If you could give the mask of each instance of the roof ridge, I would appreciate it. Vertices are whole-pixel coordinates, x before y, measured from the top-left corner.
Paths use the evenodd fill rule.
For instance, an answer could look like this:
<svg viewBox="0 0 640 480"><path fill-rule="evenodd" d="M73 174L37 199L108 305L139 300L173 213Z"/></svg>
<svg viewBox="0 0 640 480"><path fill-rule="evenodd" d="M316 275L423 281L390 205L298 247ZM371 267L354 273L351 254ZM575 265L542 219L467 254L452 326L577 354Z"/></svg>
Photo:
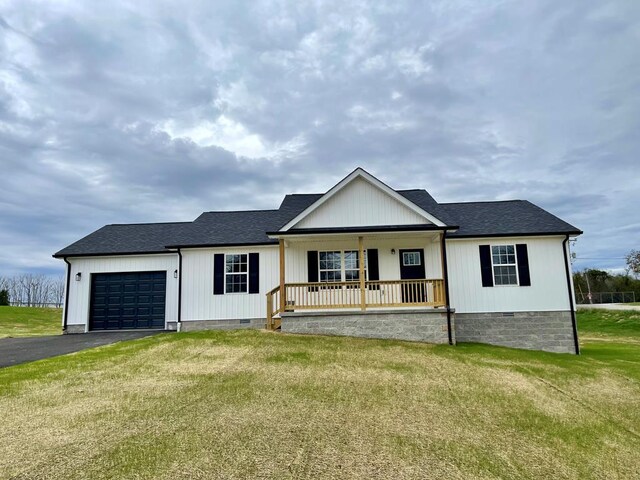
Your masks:
<svg viewBox="0 0 640 480"><path fill-rule="evenodd" d="M526 200L516 199L513 199L509 200L491 200L479 201L457 202L447 202L437 203L440 205L445 205L464 204L468 204L489 203L498 203L519 202L527 202Z"/></svg>
<svg viewBox="0 0 640 480"><path fill-rule="evenodd" d="M138 222L130 223L117 223L107 224L102 227L103 228L107 226L120 226L143 225L158 225L181 224L187 224L194 223L191 221L182 221L180 222L142 222L136 223Z"/></svg>
<svg viewBox="0 0 640 480"><path fill-rule="evenodd" d="M207 211L203 211L200 215L207 213L237 213L258 212L276 212L280 210L278 209L251 209L249 210L225 210Z"/></svg>

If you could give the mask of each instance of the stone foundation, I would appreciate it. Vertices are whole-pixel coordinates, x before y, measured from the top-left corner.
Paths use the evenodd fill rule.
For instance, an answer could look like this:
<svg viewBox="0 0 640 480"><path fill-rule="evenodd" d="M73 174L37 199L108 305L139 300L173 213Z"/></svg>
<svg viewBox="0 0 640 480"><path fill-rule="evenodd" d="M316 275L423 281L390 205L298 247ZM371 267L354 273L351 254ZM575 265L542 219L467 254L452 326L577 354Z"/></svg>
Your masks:
<svg viewBox="0 0 640 480"><path fill-rule="evenodd" d="M349 311L305 312L288 312L281 315L281 331L289 333L330 335L388 339L394 339L435 343L448 343L447 314L445 309L413 309L398 311ZM451 319L453 325L453 313Z"/></svg>
<svg viewBox="0 0 640 480"><path fill-rule="evenodd" d="M254 329L265 328L266 319L262 318L255 319L241 319L204 320L182 321L181 324L181 331L185 332L203 330L228 330L254 328ZM176 322L167 322L167 329L175 331L176 329Z"/></svg>
<svg viewBox="0 0 640 480"><path fill-rule="evenodd" d="M538 350L560 353L576 353L572 326L571 313L567 311L552 311L548 312L538 311L539 312L489 313L457 313L455 324L457 342L473 342L525 349Z"/></svg>
<svg viewBox="0 0 640 480"><path fill-rule="evenodd" d="M66 330L63 331L64 334L78 334L85 333L85 325L67 325Z"/></svg>

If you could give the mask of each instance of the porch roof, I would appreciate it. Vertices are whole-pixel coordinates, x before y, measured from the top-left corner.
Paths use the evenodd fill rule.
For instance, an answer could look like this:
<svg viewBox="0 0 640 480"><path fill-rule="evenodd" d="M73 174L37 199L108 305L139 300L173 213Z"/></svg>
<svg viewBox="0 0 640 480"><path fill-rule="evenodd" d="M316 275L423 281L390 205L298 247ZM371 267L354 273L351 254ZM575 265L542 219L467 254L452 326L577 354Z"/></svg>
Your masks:
<svg viewBox="0 0 640 480"><path fill-rule="evenodd" d="M354 234L365 233L382 233L419 232L423 231L428 232L435 232L451 230L456 230L458 226L444 226L442 227L431 224L418 224L414 225L392 225L370 226L346 227L320 228L305 228L291 229L287 231L281 231L267 232L267 235L274 238L294 236L320 235L329 234L346 234L350 233Z"/></svg>

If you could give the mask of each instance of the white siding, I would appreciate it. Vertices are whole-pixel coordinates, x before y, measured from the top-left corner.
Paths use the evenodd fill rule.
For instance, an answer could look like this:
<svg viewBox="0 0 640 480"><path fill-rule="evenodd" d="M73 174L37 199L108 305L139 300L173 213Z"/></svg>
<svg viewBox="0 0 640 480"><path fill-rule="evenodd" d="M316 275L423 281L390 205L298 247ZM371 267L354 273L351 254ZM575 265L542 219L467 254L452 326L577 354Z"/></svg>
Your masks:
<svg viewBox="0 0 640 480"><path fill-rule="evenodd" d="M177 321L177 288L178 280L174 278L173 273L178 267L178 254L165 254L163 255L154 255L72 258L68 259L71 264L71 279L69 291L69 312L67 320L68 325L88 325L90 303L91 273L105 273L151 271L167 271L166 303L165 322ZM78 272L82 273L80 281L75 281L75 277Z"/></svg>
<svg viewBox="0 0 640 480"><path fill-rule="evenodd" d="M536 237L520 238L492 238L461 240L447 240L447 253L450 293L450 304L459 313L570 310L563 253L562 237ZM479 253L479 245L484 244L498 245L527 243L531 283L531 287L507 286L482 287Z"/></svg>
<svg viewBox="0 0 640 480"><path fill-rule="evenodd" d="M294 228L350 227L361 226L429 224L429 221L400 202L362 178L357 178L341 190L310 214L295 225Z"/></svg>
<svg viewBox="0 0 640 480"><path fill-rule="evenodd" d="M406 235L400 238L393 238L378 236L364 236L364 248L378 248L380 280L393 280L400 279L400 261L399 249L420 248L424 249L425 271L427 278L434 279L442 278L441 273L440 240L432 241L431 237ZM286 282L308 282L307 263L307 251L312 250L316 251L331 250L358 250L358 240L355 236L353 239L344 240L330 239L330 238L311 241L302 241L291 242L286 252ZM395 254L390 253L395 248Z"/></svg>
<svg viewBox="0 0 640 480"><path fill-rule="evenodd" d="M277 246L254 247L196 249L183 251L182 317L182 321L199 320L266 318L266 293L279 284L279 253ZM241 293L218 295L213 295L214 263L214 253L234 254L251 253L259 252L259 266L260 270L259 283L260 290L258 294Z"/></svg>

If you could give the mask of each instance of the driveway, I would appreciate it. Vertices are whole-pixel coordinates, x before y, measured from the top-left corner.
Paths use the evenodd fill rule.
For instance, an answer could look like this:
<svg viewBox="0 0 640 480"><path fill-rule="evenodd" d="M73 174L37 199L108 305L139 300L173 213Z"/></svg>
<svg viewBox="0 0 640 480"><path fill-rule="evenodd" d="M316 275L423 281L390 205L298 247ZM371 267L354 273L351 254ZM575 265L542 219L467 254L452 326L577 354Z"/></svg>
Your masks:
<svg viewBox="0 0 640 480"><path fill-rule="evenodd" d="M149 330L145 331L132 331L96 332L92 333L34 337L6 338L0 340L0 368L66 354L86 349L128 340L138 339L163 332L156 330Z"/></svg>
<svg viewBox="0 0 640 480"><path fill-rule="evenodd" d="M577 304L578 309L594 309L615 310L640 311L640 306L635 305L621 304Z"/></svg>

